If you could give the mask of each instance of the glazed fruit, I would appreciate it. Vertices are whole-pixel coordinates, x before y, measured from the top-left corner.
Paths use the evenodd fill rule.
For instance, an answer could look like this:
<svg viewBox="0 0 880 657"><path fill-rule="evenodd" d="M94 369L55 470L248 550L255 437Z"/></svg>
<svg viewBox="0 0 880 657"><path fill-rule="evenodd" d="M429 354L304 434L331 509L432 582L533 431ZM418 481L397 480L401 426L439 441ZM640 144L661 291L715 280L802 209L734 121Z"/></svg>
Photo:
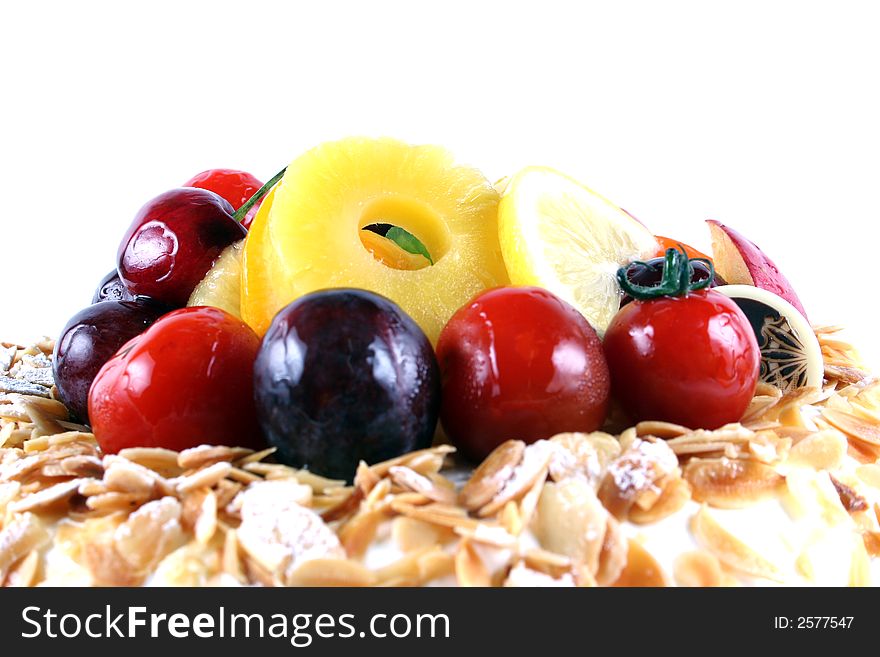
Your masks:
<svg viewBox="0 0 880 657"><path fill-rule="evenodd" d="M191 178L182 186L206 189L214 192L226 200L237 210L259 190L263 183L251 174L240 170L219 168L204 171ZM241 221L242 227L249 228L259 208L259 202L249 210Z"/></svg>
<svg viewBox="0 0 880 657"><path fill-rule="evenodd" d="M725 424L739 421L753 397L758 379L761 354L753 331L748 319L733 300L707 287L709 280L691 281L688 258L684 253L669 248L664 266L664 280L661 285L642 287L629 283L625 271L620 271L621 286L636 300L622 308L612 321L604 337L604 348L611 376L613 395L634 422L649 420L667 421L693 428L715 429Z"/></svg>
<svg viewBox="0 0 880 657"><path fill-rule="evenodd" d="M807 317L804 307L791 284L774 263L760 248L737 231L714 220L708 220L716 266L728 283L738 285L751 285L770 292L782 298L793 306L802 316Z"/></svg>
<svg viewBox="0 0 880 657"><path fill-rule="evenodd" d="M105 276L101 281L92 298L92 303L97 303L103 301L128 301L135 300L137 297L129 292L119 277L118 271L114 269Z"/></svg>
<svg viewBox="0 0 880 657"><path fill-rule="evenodd" d="M164 316L142 334L126 343L100 370L90 389L88 407L94 434L104 453L115 453L126 447L157 447L180 450L202 444L262 447L253 398L253 366L260 340L246 324L217 308L194 307L174 311Z"/></svg>
<svg viewBox="0 0 880 657"><path fill-rule="evenodd" d="M234 243L225 249L205 276L196 286L188 301L186 306L210 306L219 308L228 312L237 318L241 317L240 309L241 283L241 259L243 247L243 240Z"/></svg>
<svg viewBox="0 0 880 657"><path fill-rule="evenodd" d="M328 477L351 480L360 461L377 462L430 446L438 418L440 385L437 363L429 341L416 323L391 301L365 290L335 289L308 294L286 307L276 316L264 338L255 366L255 393L261 425L270 444L278 448L277 456L284 462Z"/></svg>
<svg viewBox="0 0 880 657"><path fill-rule="evenodd" d="M117 261L120 277L131 294L147 296L174 307L184 306L197 285L203 278L224 249L234 242L242 239L248 232L233 218L233 207L214 192L195 188L179 188L164 193L145 204L137 214L118 248Z"/></svg>
<svg viewBox="0 0 880 657"><path fill-rule="evenodd" d="M443 379L442 424L447 435L460 450L473 459L482 459L505 440L516 439L531 442L563 432L594 431L602 425L606 414L609 392L609 375L599 338L587 320L568 304L546 290L533 287L507 287L485 291L456 313L441 333L437 353Z"/></svg>
<svg viewBox="0 0 880 657"><path fill-rule="evenodd" d="M337 287L361 287L390 298L409 314L433 341L454 311L480 290L505 283L507 278L500 252L497 229L497 192L477 170L455 164L447 150L432 146L413 146L391 139L353 138L321 145L293 161L271 198L267 196L250 230L243 255L242 316L258 333L265 333L276 312L298 297L316 290ZM412 233L427 249L434 262L403 257L401 266L391 264L375 254L374 235L362 229L376 223L389 223Z"/></svg>
<svg viewBox="0 0 880 657"><path fill-rule="evenodd" d="M632 261L651 257L657 249L656 239L646 227L620 208L564 174L544 167L528 167L513 176L505 188L499 207L499 232L504 259L512 284L544 287L572 305L587 318L591 325L601 334L619 308L621 298L615 275L618 268Z"/></svg>
<svg viewBox="0 0 880 657"><path fill-rule="evenodd" d="M164 306L146 299L101 301L86 308L72 317L65 326L56 342L53 363L54 378L59 398L71 411L79 421L89 423L88 406L89 389L100 368L113 356L122 345L141 333L168 310Z"/></svg>

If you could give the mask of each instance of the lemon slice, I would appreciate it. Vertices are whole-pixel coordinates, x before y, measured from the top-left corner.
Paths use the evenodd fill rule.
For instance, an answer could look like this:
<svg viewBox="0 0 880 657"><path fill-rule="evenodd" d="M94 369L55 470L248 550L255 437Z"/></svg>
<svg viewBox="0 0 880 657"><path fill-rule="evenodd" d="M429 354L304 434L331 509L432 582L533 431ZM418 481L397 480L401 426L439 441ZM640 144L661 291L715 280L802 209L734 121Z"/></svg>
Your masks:
<svg viewBox="0 0 880 657"><path fill-rule="evenodd" d="M632 261L651 257L657 251L657 240L645 227L615 205L569 177L549 168L529 166L513 176L506 185L499 206L499 236L504 261L513 284L539 286L549 290L577 308L601 335L619 308L621 293L616 280L616 270Z"/></svg>
<svg viewBox="0 0 880 657"><path fill-rule="evenodd" d="M241 274L241 267L242 251L244 239L227 247L221 254L202 280L195 288L186 306L211 306L219 308L228 312L236 317L240 318Z"/></svg>

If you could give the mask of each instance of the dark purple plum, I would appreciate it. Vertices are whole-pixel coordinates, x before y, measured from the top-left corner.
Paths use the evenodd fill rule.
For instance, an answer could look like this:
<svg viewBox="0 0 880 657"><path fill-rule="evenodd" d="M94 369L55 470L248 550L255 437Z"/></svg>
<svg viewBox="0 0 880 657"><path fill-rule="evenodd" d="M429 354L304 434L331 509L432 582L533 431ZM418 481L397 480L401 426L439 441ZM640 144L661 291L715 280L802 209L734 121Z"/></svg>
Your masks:
<svg viewBox="0 0 880 657"><path fill-rule="evenodd" d="M53 366L54 377L60 399L78 420L88 423L88 395L91 384L100 369L126 342L140 334L161 316L168 311L167 307L147 299L120 301L102 301L85 308L70 319L56 342Z"/></svg>
<svg viewBox="0 0 880 657"><path fill-rule="evenodd" d="M641 286L652 287L660 284L663 274L665 258L657 257L642 263L632 263L627 269L627 277L630 282ZM702 261L690 259L693 269L692 282L706 280L710 274L710 268ZM722 277L716 273L713 281L708 287L714 287L726 284ZM631 302L632 298L628 295L624 295L621 306Z"/></svg>
<svg viewBox="0 0 880 657"><path fill-rule="evenodd" d="M333 289L312 293L294 301L277 314L264 338L255 365L255 395L260 423L268 442L277 448L280 461L324 476L351 481L359 461L377 462L430 446L438 418L440 397L440 373L432 345L417 324L393 302L372 292L354 289Z"/></svg>
<svg viewBox="0 0 880 657"><path fill-rule="evenodd" d="M93 296L92 301L93 304L103 301L132 301L136 299L135 295L131 294L119 277L118 271L114 269L105 276L101 281Z"/></svg>
<svg viewBox="0 0 880 657"><path fill-rule="evenodd" d="M232 216L234 212L232 205L214 192L197 188L177 188L164 193L145 204L135 216L118 249L117 262L120 277L127 289L134 295L149 297L170 306L179 307L185 306L193 290L227 246L245 237L248 232Z"/></svg>

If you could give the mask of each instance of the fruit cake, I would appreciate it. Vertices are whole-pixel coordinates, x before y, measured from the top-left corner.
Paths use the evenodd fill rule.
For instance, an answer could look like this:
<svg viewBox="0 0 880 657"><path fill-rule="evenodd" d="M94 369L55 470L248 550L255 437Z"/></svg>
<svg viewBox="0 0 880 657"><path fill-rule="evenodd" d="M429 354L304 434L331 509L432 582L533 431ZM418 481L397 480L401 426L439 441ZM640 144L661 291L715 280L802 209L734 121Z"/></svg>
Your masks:
<svg viewBox="0 0 880 657"><path fill-rule="evenodd" d="M0 584L11 586L265 585L270 586L626 586L869 585L880 580L880 386L836 327L813 326L791 283L756 245L731 227L710 220L712 256L660 234L580 183L552 169L531 166L493 185L438 146L413 146L391 139L354 138L323 144L299 157L265 184L243 171L209 170L146 203L122 235L114 270L99 283L91 304L71 318L58 337L30 345L0 344Z"/></svg>

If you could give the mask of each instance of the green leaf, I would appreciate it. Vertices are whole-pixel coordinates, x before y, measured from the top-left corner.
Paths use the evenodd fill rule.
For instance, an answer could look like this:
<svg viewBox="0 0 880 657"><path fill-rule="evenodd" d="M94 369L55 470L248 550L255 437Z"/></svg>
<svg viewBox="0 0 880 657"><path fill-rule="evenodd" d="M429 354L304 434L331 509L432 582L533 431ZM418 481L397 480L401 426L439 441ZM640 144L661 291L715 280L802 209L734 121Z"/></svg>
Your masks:
<svg viewBox="0 0 880 657"><path fill-rule="evenodd" d="M429 252L422 242L412 234L405 230L396 226L392 226L385 234L386 238L396 243L400 248L409 253L424 256L432 266L434 262Z"/></svg>

